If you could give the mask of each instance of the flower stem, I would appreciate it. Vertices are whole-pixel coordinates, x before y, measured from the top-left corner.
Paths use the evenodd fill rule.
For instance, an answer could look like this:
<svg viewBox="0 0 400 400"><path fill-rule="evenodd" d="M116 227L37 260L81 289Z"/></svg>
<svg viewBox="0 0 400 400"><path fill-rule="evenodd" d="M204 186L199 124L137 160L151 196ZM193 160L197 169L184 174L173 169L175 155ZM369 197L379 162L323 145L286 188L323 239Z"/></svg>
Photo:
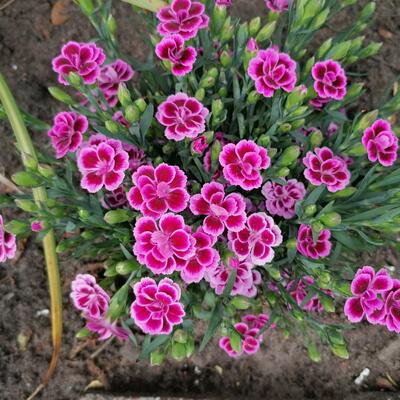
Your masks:
<svg viewBox="0 0 400 400"><path fill-rule="evenodd" d="M59 272L54 231L50 230L43 239L43 246L47 272L50 296L51 308L52 335L53 351L49 367L42 381L45 386L54 372L58 361L61 348L62 328L62 295ZM29 134L24 123L20 112L9 88L2 74L0 72L0 102L2 103L14 133L24 166L32 168L32 165L37 165L38 161L36 153ZM47 198L46 190L41 186L32 190L36 204L40 207L46 204Z"/></svg>

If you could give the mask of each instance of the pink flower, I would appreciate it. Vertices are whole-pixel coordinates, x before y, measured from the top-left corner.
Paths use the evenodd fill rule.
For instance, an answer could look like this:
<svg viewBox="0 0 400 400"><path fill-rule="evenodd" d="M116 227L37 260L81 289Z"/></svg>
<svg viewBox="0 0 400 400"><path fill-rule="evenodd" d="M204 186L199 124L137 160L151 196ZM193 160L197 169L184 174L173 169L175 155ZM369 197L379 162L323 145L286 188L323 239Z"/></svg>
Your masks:
<svg viewBox="0 0 400 400"><path fill-rule="evenodd" d="M266 169L270 166L270 160L266 149L257 145L253 140L242 140L236 144L230 143L224 146L219 156L219 161L223 169L223 174L225 178L230 184L239 186L245 190L250 190L261 187L262 183L262 179L260 171Z"/></svg>
<svg viewBox="0 0 400 400"><path fill-rule="evenodd" d="M159 105L156 117L160 124L166 126L165 135L167 139L178 141L182 141L185 137L194 138L205 131L205 118L209 112L196 98L189 97L184 93L177 93L177 94L169 96L166 101Z"/></svg>
<svg viewBox="0 0 400 400"><path fill-rule="evenodd" d="M335 156L331 150L327 147L323 147L314 149L314 153L309 151L303 159L303 163L306 167L304 175L310 183L316 186L320 186L321 184L325 184L329 192L336 192L345 188L349 183L351 176L346 163L341 157Z"/></svg>
<svg viewBox="0 0 400 400"><path fill-rule="evenodd" d="M331 60L317 62L312 69L312 76L314 79L314 88L320 98L325 99L330 99L339 100L343 99L346 94L346 90L347 80L345 72L338 62Z"/></svg>
<svg viewBox="0 0 400 400"><path fill-rule="evenodd" d="M282 237L280 229L275 223L273 218L262 212L259 212L248 216L245 227L241 230L237 232L229 232L228 236L232 249L240 261L247 260L254 265L264 265L267 263L271 262L275 255L273 248L279 246L282 242Z"/></svg>
<svg viewBox="0 0 400 400"><path fill-rule="evenodd" d="M327 137L330 138L334 135L335 135L338 130L338 126L335 122L331 122L328 126L327 131Z"/></svg>
<svg viewBox="0 0 400 400"><path fill-rule="evenodd" d="M236 258L232 258L227 266L221 262L215 267L207 269L205 273L205 279L215 291L216 294L221 295L223 292L231 274L232 270L236 269L236 278L230 295L233 296L240 295L251 298L256 296L257 292L256 286L262 283L261 275L258 271L252 268L254 266L249 262L241 262Z"/></svg>
<svg viewBox="0 0 400 400"><path fill-rule="evenodd" d="M261 94L268 98L273 96L276 90L280 89L280 88L287 92L291 92L294 88L297 80L296 73L296 62L290 58L289 54L283 53L279 53L276 49L272 47L266 50L261 50L257 53L256 57L251 60L249 64L248 71L249 76L255 81L256 90Z"/></svg>
<svg viewBox="0 0 400 400"><path fill-rule="evenodd" d="M81 180L81 187L87 190L91 193L96 193L104 187L110 191L117 189L121 184L124 178L124 172L129 168L128 155L123 149L122 144L119 140L108 139L101 135L95 135L89 141L81 150L78 155L77 162L78 167L83 176Z"/></svg>
<svg viewBox="0 0 400 400"><path fill-rule="evenodd" d="M156 46L155 51L157 56L162 60L168 61L172 63L172 67L171 72L176 76L182 76L188 73L193 70L193 65L196 61L197 53L194 47L189 46L184 49L184 38L180 35L172 35L162 39Z"/></svg>
<svg viewBox="0 0 400 400"><path fill-rule="evenodd" d="M247 43L246 47L247 51L251 52L255 52L259 50L258 43L257 45L256 39L252 38L250 38Z"/></svg>
<svg viewBox="0 0 400 400"><path fill-rule="evenodd" d="M323 312L324 308L317 295L312 296L307 303L303 304L304 300L305 300L308 294L307 286L315 284L315 282L313 278L309 276L305 276L297 282L295 281L290 281L287 285L287 289L298 305L301 306L303 303L302 309L309 312ZM329 290L325 290L326 294L331 296L331 292Z"/></svg>
<svg viewBox="0 0 400 400"><path fill-rule="evenodd" d="M389 331L393 332L400 333L400 280L394 278L393 282L393 286L390 290L383 293L383 297L385 302L384 309L385 317L382 322L386 325Z"/></svg>
<svg viewBox="0 0 400 400"><path fill-rule="evenodd" d="M14 258L16 251L16 237L15 235L5 231L2 217L0 214L0 263L4 263L7 259L10 259Z"/></svg>
<svg viewBox="0 0 400 400"><path fill-rule="evenodd" d="M215 0L215 4L219 6L225 6L227 7L232 5L232 0Z"/></svg>
<svg viewBox="0 0 400 400"><path fill-rule="evenodd" d="M242 322L246 323L250 329L261 329L267 324L269 320L269 316L265 314L260 314L256 315L250 314L246 315L242 317ZM270 328L275 330L276 326L276 325L271 323ZM261 334L259 337L262 338Z"/></svg>
<svg viewBox="0 0 400 400"><path fill-rule="evenodd" d="M393 281L385 268L381 268L376 274L372 267L368 266L364 266L358 270L351 284L351 291L354 297L350 297L346 302L344 308L344 313L351 322L360 322L365 315L369 322L375 324L381 323L385 316L385 312L384 301L379 296L392 289L393 285Z"/></svg>
<svg viewBox="0 0 400 400"><path fill-rule="evenodd" d="M318 237L316 242L314 242L312 229L311 226L306 225L302 224L299 229L297 237L297 250L303 255L310 258L315 259L328 256L330 254L332 246L330 240L331 234L328 229L323 229L318 233Z"/></svg>
<svg viewBox="0 0 400 400"><path fill-rule="evenodd" d="M259 349L261 340L257 335L260 329L254 328L250 329L248 325L243 322L241 322L234 325L235 330L240 334L241 338L241 348L239 352L238 352L232 348L231 341L229 337L222 337L219 342L219 347L225 351L230 357L237 357L243 354L251 355L256 353Z"/></svg>
<svg viewBox="0 0 400 400"><path fill-rule="evenodd" d="M134 253L140 263L144 264L155 274L170 274L179 268L183 268L187 263L195 254L195 240L190 232L190 228L186 225L182 216L166 213L160 219L158 225L154 219L149 217L142 217L137 220L134 230L135 243L133 249Z"/></svg>
<svg viewBox="0 0 400 400"><path fill-rule="evenodd" d="M123 111L116 111L112 117L112 120L117 122L126 128L128 128L130 127L130 123L126 120L122 112Z"/></svg>
<svg viewBox="0 0 400 400"><path fill-rule="evenodd" d="M283 11L287 11L288 9L288 0L265 0L265 4L267 8L268 8L272 11L277 13L281 13Z"/></svg>
<svg viewBox="0 0 400 400"><path fill-rule="evenodd" d="M91 84L95 83L100 73L100 67L104 62L106 57L103 50L92 43L79 43L72 41L70 41L62 47L61 54L53 59L52 63L53 69L58 75L58 81L64 85L70 85L66 79L66 78L70 72L75 72L83 79L84 84Z"/></svg>
<svg viewBox="0 0 400 400"><path fill-rule="evenodd" d="M207 138L203 135L194 140L192 143L192 151L200 155L208 148Z"/></svg>
<svg viewBox="0 0 400 400"><path fill-rule="evenodd" d="M201 193L193 196L190 200L190 210L195 215L206 215L203 224L203 228L205 233L215 236L219 236L224 232L225 228L232 231L238 231L243 228L246 219L245 208L246 206L242 196L236 193L232 193L226 196L223 185L216 182L213 182L202 185Z"/></svg>
<svg viewBox="0 0 400 400"><path fill-rule="evenodd" d="M88 319L86 324L86 328L91 331L98 334L98 340L102 341L106 340L112 336L114 336L122 340L128 339L129 335L127 331L123 328L116 326L117 322L112 322L106 319Z"/></svg>
<svg viewBox="0 0 400 400"><path fill-rule="evenodd" d="M392 166L397 159L398 143L398 139L392 130L389 122L385 120L379 119L373 123L373 125L365 130L362 138L362 142L368 153L368 159L372 162L379 161L380 164L386 167Z"/></svg>
<svg viewBox="0 0 400 400"><path fill-rule="evenodd" d="M141 165L149 164L148 163L145 159L145 154L143 150L132 144L124 143L122 145L124 150L128 153L129 161L129 168L131 172L135 172Z"/></svg>
<svg viewBox="0 0 400 400"><path fill-rule="evenodd" d="M108 295L96 282L95 278L88 274L78 274L71 284L71 292L70 296L74 304L77 309L83 311L86 317L92 319L98 319L104 316L108 308L110 299Z"/></svg>
<svg viewBox="0 0 400 400"><path fill-rule="evenodd" d="M296 203L304 198L306 191L303 183L298 181L295 179L289 179L284 185L274 182L269 181L265 183L262 189L262 193L267 201L265 203L267 211L271 214L280 216L286 219L292 219L295 215L295 209Z"/></svg>
<svg viewBox="0 0 400 400"><path fill-rule="evenodd" d="M315 97L317 98L312 99L309 101L310 105L314 107L317 111L322 111L322 109L332 100L328 98L324 99L320 97Z"/></svg>
<svg viewBox="0 0 400 400"><path fill-rule="evenodd" d="M116 189L112 191L108 192L105 193L101 200L101 204L103 208L108 209L113 209L122 208L128 205L128 202L127 195L123 186L121 185Z"/></svg>
<svg viewBox="0 0 400 400"><path fill-rule="evenodd" d="M113 107L117 104L118 100L117 94L119 85L121 82L125 82L131 80L134 75L134 72L130 65L120 59L118 59L111 64L106 65L101 68L100 73L98 79L99 87L105 98L110 106Z"/></svg>
<svg viewBox="0 0 400 400"><path fill-rule="evenodd" d="M195 254L180 270L181 277L184 282L188 284L195 282L199 282L202 280L207 269L216 267L220 259L219 252L212 247L215 243L217 239L216 237L206 234L201 227L192 235L196 242L195 243Z"/></svg>
<svg viewBox="0 0 400 400"><path fill-rule="evenodd" d="M56 152L56 158L58 159L64 157L69 152L74 152L78 149L82 142L82 135L88 130L88 121L86 116L78 114L74 112L60 112L55 116L52 128L48 131L48 135L51 139L53 148Z"/></svg>
<svg viewBox="0 0 400 400"><path fill-rule="evenodd" d="M43 222L39 220L34 220L36 221L32 221L31 226L32 233L33 232L39 232L43 230L44 229L44 225Z"/></svg>
<svg viewBox="0 0 400 400"><path fill-rule="evenodd" d="M168 211L172 211L177 213L182 211L186 208L190 197L186 189L187 179L183 171L178 167L162 163L155 168L151 166L142 166L133 174L132 179L134 185L130 190L128 194L128 200L130 205L135 209L140 210L143 215L152 217L157 219Z"/></svg>
<svg viewBox="0 0 400 400"><path fill-rule="evenodd" d="M172 34L179 34L186 40L194 38L197 34L199 29L207 28L209 22L209 18L205 13L205 7L202 3L190 0L172 0L171 5L162 8L157 12L157 17L160 22L157 27L158 32L163 36L168 36Z"/></svg>
<svg viewBox="0 0 400 400"><path fill-rule="evenodd" d="M174 325L181 324L185 313L183 304L179 302L181 295L180 287L170 279L166 278L162 279L158 285L152 278L143 278L133 286L136 298L131 307L131 316L134 320L137 326L141 328L143 332L151 335L166 334L171 333Z"/></svg>

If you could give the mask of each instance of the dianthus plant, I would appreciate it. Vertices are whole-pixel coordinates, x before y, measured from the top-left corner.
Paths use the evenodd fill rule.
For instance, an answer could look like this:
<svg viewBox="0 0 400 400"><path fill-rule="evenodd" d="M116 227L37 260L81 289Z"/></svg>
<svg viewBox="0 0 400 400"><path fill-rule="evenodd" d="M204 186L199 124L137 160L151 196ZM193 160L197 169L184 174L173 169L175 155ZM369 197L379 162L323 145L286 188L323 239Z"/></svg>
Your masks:
<svg viewBox="0 0 400 400"><path fill-rule="evenodd" d="M121 51L117 43L116 22L111 14L111 0L80 0L76 1L96 29L99 39L89 43L69 41L53 56L52 67L60 85L49 89L52 95L63 103L47 130L50 147L41 157L40 166L15 174L14 181L21 186L46 186L51 199L39 210L26 194L17 197L18 206L31 214L29 219L0 224L0 262L15 254L15 237L34 231L40 236L52 227L59 236L58 252L84 261L71 286L71 300L86 322L78 336L82 338L94 334L100 341L115 337L141 347L140 356L159 364L167 355L180 360L202 350L215 335L220 349L232 357L252 355L267 341L272 329L281 335L302 334L312 360L319 361L318 341L328 344L335 355L348 357L342 329L362 319L400 333L400 285L391 267L363 265L361 253L396 245L400 215L400 169L397 160L399 131L393 116L400 107L400 93L382 99L380 108L367 112L358 107L360 96L366 97L356 63L379 52L380 43L364 43L364 32L376 5L369 2L348 28L336 22L357 0L326 0L266 1L263 14L245 23L230 15L231 1L197 0L146 1L126 0L146 23L148 35L143 38L151 49L145 63ZM326 41L313 40L316 33L327 27L334 16L336 34L324 29ZM101 267L92 271L84 266L95 261ZM347 318L334 318L327 313L342 312Z"/></svg>

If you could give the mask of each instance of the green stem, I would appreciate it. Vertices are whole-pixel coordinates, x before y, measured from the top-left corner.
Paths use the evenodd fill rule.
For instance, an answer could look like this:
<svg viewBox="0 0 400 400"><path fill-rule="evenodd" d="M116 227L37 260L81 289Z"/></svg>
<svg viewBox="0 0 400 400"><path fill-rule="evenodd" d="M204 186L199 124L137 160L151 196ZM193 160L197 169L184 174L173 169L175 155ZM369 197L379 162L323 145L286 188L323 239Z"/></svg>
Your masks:
<svg viewBox="0 0 400 400"><path fill-rule="evenodd" d="M62 328L62 295L59 272L54 231L50 230L43 239L43 245L48 279L51 307L52 332L53 350L51 361L48 369L43 379L43 385L46 385L54 372L57 364L61 348ZM29 134L24 123L20 112L9 88L2 74L0 72L0 100L7 115L17 141L18 146L24 166L31 168L37 165L38 159ZM39 187L32 190L35 201L40 208L47 202L47 194L45 188Z"/></svg>

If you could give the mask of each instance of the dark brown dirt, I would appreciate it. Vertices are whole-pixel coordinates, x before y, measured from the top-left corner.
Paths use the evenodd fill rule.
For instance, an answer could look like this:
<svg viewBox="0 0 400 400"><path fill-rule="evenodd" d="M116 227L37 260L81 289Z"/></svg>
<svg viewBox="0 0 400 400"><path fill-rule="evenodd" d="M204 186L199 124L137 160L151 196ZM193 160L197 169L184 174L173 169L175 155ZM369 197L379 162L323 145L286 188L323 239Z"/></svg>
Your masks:
<svg viewBox="0 0 400 400"><path fill-rule="evenodd" d="M398 336L388 333L385 329L361 324L347 334L351 356L349 361L338 360L325 349L321 364L314 364L308 358L300 338L292 337L285 340L280 332L273 332L266 340L266 345L255 357L232 361L213 346L187 363L168 362L162 367L149 367L147 363L132 361L136 352L127 344L109 346L94 359L89 357L99 346L91 343L78 354L73 355L80 343L73 336L81 326L81 321L67 299L69 283L76 272L86 270L84 266L64 260L61 267L64 290L64 343L61 361L54 378L38 399L61 400L78 399L85 391L85 386L95 379L102 381L108 390L120 393L189 396L208 396L220 399L349 399L398 399L396 394L378 395L370 391L382 389L394 389L389 380L400 381L400 344ZM8 264L0 266L0 400L25 399L35 388L47 366L51 353L49 316L37 314L49 307L45 272L40 247L31 238L20 260L15 264ZM40 0L17 0L0 13L0 69L6 76L21 107L48 122L59 107L49 96L46 88L56 82L50 66L51 58L57 54L62 43L72 39L82 41L90 39L93 33L84 19L72 4L68 7L70 18L67 23L56 27L50 23L50 12L54 1ZM399 74L400 56L400 0L379 1L376 19L368 33L369 38L385 42L379 56L362 64L357 71L367 73L368 92L363 101L363 106L371 107L377 104L386 86ZM126 5L119 4L116 8L124 48L128 52L143 56L140 22ZM20 166L9 128L3 123L0 127L0 167L8 176ZM252 16L263 13L263 0L236 0L235 12L241 15ZM378 263L394 265L398 258L389 251L370 256ZM354 380L365 367L372 371L361 389L354 384ZM40 146L46 146L47 138L43 133L34 133L34 140ZM18 334L29 338L25 350L17 340ZM351 23L354 12L348 12L343 18ZM386 39L382 37L382 29L391 33ZM360 389L368 392L356 394Z"/></svg>

